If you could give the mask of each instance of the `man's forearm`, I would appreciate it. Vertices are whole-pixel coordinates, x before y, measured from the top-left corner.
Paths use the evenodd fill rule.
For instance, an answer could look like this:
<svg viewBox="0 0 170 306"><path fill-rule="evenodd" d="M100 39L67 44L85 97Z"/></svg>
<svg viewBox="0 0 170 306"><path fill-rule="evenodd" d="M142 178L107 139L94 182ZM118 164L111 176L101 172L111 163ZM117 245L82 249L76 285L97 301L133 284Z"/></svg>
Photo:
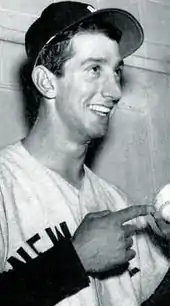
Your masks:
<svg viewBox="0 0 170 306"><path fill-rule="evenodd" d="M22 265L22 267L11 271L2 273L0 276L0 306L28 305L33 306L50 306L54 305L63 299L76 293L89 285L89 280L83 267L70 240L68 239L62 239L51 249L41 254L30 262Z"/></svg>

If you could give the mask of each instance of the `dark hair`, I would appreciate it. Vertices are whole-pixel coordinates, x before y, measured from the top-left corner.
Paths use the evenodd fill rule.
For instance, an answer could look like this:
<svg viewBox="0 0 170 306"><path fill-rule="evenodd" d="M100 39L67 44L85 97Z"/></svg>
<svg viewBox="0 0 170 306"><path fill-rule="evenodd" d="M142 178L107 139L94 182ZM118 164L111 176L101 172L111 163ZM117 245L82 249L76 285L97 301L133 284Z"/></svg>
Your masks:
<svg viewBox="0 0 170 306"><path fill-rule="evenodd" d="M63 76L63 67L64 63L74 55L74 51L71 45L70 46L70 42L74 35L78 33L86 32L91 33L95 33L95 32L104 34L110 38L119 41L120 37L120 35L119 31L115 29L114 34L113 31L113 27L110 32L108 27L107 25L107 30L99 25L95 23L92 23L88 21L88 22L84 23L84 22L79 24L78 26L70 30L60 33L50 42L41 50L36 64L39 65L39 64L43 65L47 68L57 76L59 77Z"/></svg>
<svg viewBox="0 0 170 306"><path fill-rule="evenodd" d="M22 90L25 107L25 115L29 128L32 128L37 118L38 113L42 98L42 94L38 90L33 82L32 77L32 71L34 68L34 63L28 59L20 69L20 82ZM70 40L73 35L69 38L69 33L63 40L64 36L60 36L61 40L50 43L41 50L40 55L36 64L37 65L43 65L56 75L62 77L63 65L66 60L69 57L65 55L70 53L67 50Z"/></svg>
<svg viewBox="0 0 170 306"><path fill-rule="evenodd" d="M70 43L73 36L77 34L82 32L95 33L100 33L104 34L110 38L119 42L121 36L118 30L113 31L112 27L109 31L109 27L102 28L100 24L98 25L91 22L87 22L85 23L81 23L76 27L68 31L61 32L53 39L47 44L46 44L40 52L37 60L36 65L43 65L58 77L63 77L63 69L64 63L74 55L74 51ZM27 110L27 117L29 121L29 125L33 126L38 114L39 108L41 102L42 96L33 83L31 77L31 71L33 67L31 63L31 68L29 68L29 73L27 77L27 82L25 82L25 90L27 96L26 99L29 100Z"/></svg>
<svg viewBox="0 0 170 306"><path fill-rule="evenodd" d="M66 61L73 56L73 51L70 45L70 48L69 46L71 39L75 34L76 33L72 31L68 31L56 36L56 38L51 42L46 45L40 52L36 65L43 65L58 77L61 77L63 74L63 66Z"/></svg>

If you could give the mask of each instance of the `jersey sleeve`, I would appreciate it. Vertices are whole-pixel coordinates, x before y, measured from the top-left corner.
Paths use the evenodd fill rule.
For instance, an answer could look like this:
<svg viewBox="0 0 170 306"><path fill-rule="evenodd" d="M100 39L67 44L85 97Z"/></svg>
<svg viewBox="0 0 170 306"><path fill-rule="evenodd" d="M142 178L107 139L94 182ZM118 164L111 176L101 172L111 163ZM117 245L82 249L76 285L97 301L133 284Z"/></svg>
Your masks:
<svg viewBox="0 0 170 306"><path fill-rule="evenodd" d="M5 206L2 193L0 188L0 306L39 306L37 305L45 306L51 306L55 305L62 300L78 292L89 285L89 279L72 244L70 237L61 236L52 248L26 263L22 263L7 272L5 270L5 265L8 255L8 225L5 215Z"/></svg>
<svg viewBox="0 0 170 306"><path fill-rule="evenodd" d="M64 238L53 247L28 263L27 264L23 264L15 270L7 272L1 273L0 278L0 305L4 306L21 305L38 306L36 305L50 306L54 305L64 299L78 292L89 285L89 280L72 244L69 239Z"/></svg>

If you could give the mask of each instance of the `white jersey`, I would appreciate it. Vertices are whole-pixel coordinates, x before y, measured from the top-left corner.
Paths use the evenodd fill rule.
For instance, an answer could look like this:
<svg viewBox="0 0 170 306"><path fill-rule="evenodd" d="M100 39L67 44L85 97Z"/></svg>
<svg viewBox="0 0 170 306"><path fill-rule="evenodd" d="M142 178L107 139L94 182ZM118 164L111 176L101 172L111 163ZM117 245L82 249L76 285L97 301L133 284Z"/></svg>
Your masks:
<svg viewBox="0 0 170 306"><path fill-rule="evenodd" d="M115 211L125 208L129 205L127 200L123 193L116 187L110 185L102 179L99 178L86 167L82 186L79 191L71 185L59 175L37 162L25 149L19 141L18 143L9 146L1 152L0 159L0 271L7 271L11 269L16 259L24 262L24 256L37 257L39 253L47 250L54 245L50 237L50 233L56 233L56 228L60 231L60 223L66 222L72 235L86 214L90 212L95 212L107 209ZM136 257L130 261L130 265L129 270L136 268L138 272L131 277L128 270L118 276L114 276L104 280L90 278L90 285L79 292L61 301L56 305L67 306L102 306L138 306L152 294L163 278L169 267L169 263L162 253L160 249L155 246L148 236L144 229L147 224L145 217L141 217L131 221L139 226L139 234L134 237L134 248L136 252Z"/></svg>

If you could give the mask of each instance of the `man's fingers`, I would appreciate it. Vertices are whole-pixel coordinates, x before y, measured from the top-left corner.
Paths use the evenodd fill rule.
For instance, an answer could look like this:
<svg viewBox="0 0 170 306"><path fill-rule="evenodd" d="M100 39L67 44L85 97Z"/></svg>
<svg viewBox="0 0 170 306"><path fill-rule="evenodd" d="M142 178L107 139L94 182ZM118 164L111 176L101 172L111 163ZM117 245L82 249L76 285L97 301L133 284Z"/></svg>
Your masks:
<svg viewBox="0 0 170 306"><path fill-rule="evenodd" d="M126 251L125 262L129 262L131 260L136 256L136 252L132 249L129 249Z"/></svg>
<svg viewBox="0 0 170 306"><path fill-rule="evenodd" d="M102 211L90 213L87 214L86 217L91 218L100 218L105 216L109 214L110 214L110 210L104 210Z"/></svg>
<svg viewBox="0 0 170 306"><path fill-rule="evenodd" d="M157 225L161 232L164 236L169 236L170 238L170 223L165 221L162 219L159 219L155 220Z"/></svg>
<svg viewBox="0 0 170 306"><path fill-rule="evenodd" d="M133 236L136 232L137 228L138 229L136 225L126 224L121 226L123 227L122 228L124 232L124 237L127 238Z"/></svg>
<svg viewBox="0 0 170 306"><path fill-rule="evenodd" d="M131 238L129 238L125 240L125 249L127 250L131 248L133 244L133 239Z"/></svg>
<svg viewBox="0 0 170 306"><path fill-rule="evenodd" d="M148 205L136 205L132 206L131 206L122 210L118 210L120 211L116 212L117 216L117 220L122 224L125 222L138 217L140 216L144 216L155 212L155 210L154 206Z"/></svg>

